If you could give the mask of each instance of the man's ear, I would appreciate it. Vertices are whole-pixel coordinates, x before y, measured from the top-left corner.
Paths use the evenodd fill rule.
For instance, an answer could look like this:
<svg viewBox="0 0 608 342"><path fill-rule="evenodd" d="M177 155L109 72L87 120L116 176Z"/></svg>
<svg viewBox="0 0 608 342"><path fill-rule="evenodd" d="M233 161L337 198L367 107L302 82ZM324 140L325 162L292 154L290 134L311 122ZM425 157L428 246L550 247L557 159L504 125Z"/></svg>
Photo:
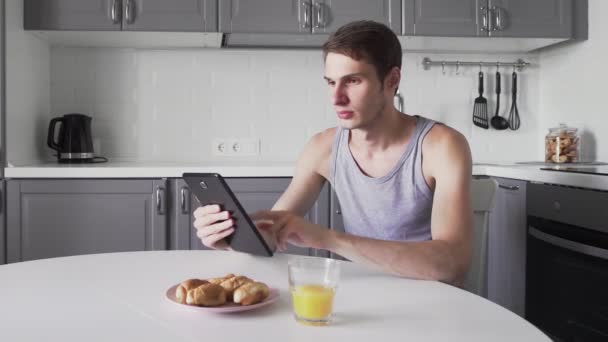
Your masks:
<svg viewBox="0 0 608 342"><path fill-rule="evenodd" d="M401 72L400 68L397 67L393 67L389 72L387 76L387 87L390 89L397 89L400 83L401 76Z"/></svg>

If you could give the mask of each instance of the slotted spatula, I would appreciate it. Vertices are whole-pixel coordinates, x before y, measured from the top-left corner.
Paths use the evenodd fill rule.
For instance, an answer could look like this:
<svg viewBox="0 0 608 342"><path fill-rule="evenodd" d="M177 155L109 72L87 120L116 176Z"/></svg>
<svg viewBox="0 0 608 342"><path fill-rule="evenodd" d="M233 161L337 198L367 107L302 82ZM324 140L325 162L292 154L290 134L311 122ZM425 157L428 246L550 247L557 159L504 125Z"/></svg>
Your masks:
<svg viewBox="0 0 608 342"><path fill-rule="evenodd" d="M486 129L490 128L489 127L487 109L487 99L483 97L484 85L484 75L481 70L479 73L479 97L476 98L474 102L473 119L473 123L477 126Z"/></svg>

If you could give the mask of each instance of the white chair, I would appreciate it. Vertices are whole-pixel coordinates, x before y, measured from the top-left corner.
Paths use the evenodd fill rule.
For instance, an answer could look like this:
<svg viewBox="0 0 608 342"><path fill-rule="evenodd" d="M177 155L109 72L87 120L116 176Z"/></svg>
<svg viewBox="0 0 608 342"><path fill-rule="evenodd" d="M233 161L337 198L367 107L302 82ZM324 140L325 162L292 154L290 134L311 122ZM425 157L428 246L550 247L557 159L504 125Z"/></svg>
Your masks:
<svg viewBox="0 0 608 342"><path fill-rule="evenodd" d="M487 298L487 267L488 245L489 213L493 209L495 196L498 188L498 181L488 178L472 179L471 189L472 205L474 216L474 237L473 252L470 267L464 285L465 289L482 297Z"/></svg>

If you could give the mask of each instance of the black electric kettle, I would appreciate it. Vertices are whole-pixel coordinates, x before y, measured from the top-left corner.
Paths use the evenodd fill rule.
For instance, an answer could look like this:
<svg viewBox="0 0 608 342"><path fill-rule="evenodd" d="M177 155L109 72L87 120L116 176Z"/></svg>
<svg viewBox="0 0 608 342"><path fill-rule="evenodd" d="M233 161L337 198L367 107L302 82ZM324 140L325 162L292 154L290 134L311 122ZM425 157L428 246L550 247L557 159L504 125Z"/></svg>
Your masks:
<svg viewBox="0 0 608 342"><path fill-rule="evenodd" d="M67 114L60 117L54 118L50 121L47 140L47 145L52 149L57 151L57 158L60 163L85 163L104 162L108 160L103 157L94 157L91 129L91 124L92 118L82 114ZM57 135L57 140L55 140L56 127L59 122L59 131Z"/></svg>

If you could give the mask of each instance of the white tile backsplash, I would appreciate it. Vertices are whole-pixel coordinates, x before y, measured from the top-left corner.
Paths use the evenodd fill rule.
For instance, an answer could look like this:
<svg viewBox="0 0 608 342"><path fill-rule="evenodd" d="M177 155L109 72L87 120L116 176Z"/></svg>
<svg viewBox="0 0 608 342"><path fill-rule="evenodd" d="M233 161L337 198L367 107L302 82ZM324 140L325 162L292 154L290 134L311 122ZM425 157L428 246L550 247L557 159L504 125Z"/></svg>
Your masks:
<svg viewBox="0 0 608 342"><path fill-rule="evenodd" d="M93 133L101 146L101 153L111 158L147 161L186 161L235 160L294 161L311 134L337 124L324 83L322 58L320 50L227 50L207 49L167 50L51 48L51 106L54 116L72 112L80 112L93 116ZM542 157L542 142L537 125L539 94L538 56L534 55L435 55L405 53L401 88L404 95L406 112L439 120L461 131L470 141L475 161L509 161L538 159ZM534 65L519 76L521 126L519 131L485 131L472 125L473 100L477 95L477 67L461 68L458 75L453 68L424 70L420 62L425 55L437 60L513 61L522 57ZM261 154L256 157L214 157L211 148L214 139L260 139ZM510 70L503 69L501 113L506 116L510 103ZM490 115L494 113L494 74L497 68L484 68L487 77L486 86Z"/></svg>

